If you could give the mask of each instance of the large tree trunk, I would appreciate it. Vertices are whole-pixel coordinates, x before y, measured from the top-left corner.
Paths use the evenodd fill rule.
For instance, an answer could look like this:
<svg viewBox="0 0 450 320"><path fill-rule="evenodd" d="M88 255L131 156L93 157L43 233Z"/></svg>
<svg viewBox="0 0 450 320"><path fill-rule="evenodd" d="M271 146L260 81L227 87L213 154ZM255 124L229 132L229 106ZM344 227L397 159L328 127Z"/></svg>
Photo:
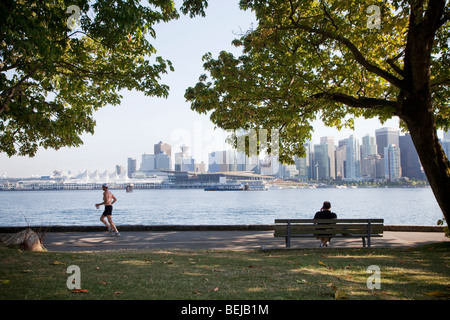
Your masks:
<svg viewBox="0 0 450 320"><path fill-rule="evenodd" d="M431 86L431 56L436 30L440 27L445 1L441 0L435 0L428 3L428 9L424 7L423 1L411 2L411 9L407 42L405 50L405 56L403 74L403 86L397 101L397 114L407 125L424 170L433 192L448 224L450 217L450 163L438 139L433 106Z"/></svg>
<svg viewBox="0 0 450 320"><path fill-rule="evenodd" d="M442 147L438 138L434 117L430 109L422 106L422 108L414 108L411 104L420 104L422 99L416 96L416 102L410 101L410 108L416 110L410 114L401 118L406 121L412 139L420 159L423 168L437 201L448 224L450 220L450 163Z"/></svg>

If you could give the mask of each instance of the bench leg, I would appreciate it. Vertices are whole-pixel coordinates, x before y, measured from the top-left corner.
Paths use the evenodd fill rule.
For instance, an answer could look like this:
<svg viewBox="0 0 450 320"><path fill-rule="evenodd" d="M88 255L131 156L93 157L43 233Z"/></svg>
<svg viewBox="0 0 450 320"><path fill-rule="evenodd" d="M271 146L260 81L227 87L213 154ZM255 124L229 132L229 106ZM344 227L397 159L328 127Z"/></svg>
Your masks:
<svg viewBox="0 0 450 320"><path fill-rule="evenodd" d="M365 239L366 238L362 237L363 247L366 247Z"/></svg>
<svg viewBox="0 0 450 320"><path fill-rule="evenodd" d="M288 248L291 246L290 241L290 237L286 237L285 240L287 249Z"/></svg>

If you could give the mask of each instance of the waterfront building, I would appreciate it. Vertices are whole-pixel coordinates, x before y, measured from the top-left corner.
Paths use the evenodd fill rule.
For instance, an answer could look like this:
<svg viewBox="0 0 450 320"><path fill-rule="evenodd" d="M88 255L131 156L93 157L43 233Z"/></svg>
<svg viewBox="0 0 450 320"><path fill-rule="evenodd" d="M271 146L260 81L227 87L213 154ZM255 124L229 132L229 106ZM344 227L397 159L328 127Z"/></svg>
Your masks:
<svg viewBox="0 0 450 320"><path fill-rule="evenodd" d="M180 146L181 152L177 153L175 153L175 171L189 171L194 172L195 170L195 162L193 158L189 155L189 147L185 145L181 145L183 146Z"/></svg>
<svg viewBox="0 0 450 320"><path fill-rule="evenodd" d="M410 134L406 134L399 137L399 143L401 162L402 176L410 178L424 179L425 177L418 155L412 140Z"/></svg>
<svg viewBox="0 0 450 320"><path fill-rule="evenodd" d="M171 161L170 156L162 151L160 153L155 155L155 169L158 170L171 170Z"/></svg>
<svg viewBox="0 0 450 320"><path fill-rule="evenodd" d="M387 147L385 147L384 151L385 175L385 179L392 181L396 181L402 176L400 152L400 148L395 144L391 144Z"/></svg>
<svg viewBox="0 0 450 320"><path fill-rule="evenodd" d="M153 154L148 154L146 153L142 155L142 159L141 164L139 171L142 172L151 171L155 170L155 160L156 156Z"/></svg>
<svg viewBox="0 0 450 320"><path fill-rule="evenodd" d="M384 176L384 171L379 173L378 171L382 168L379 167L381 156L378 154L372 154L365 157L365 158L361 160L361 177L364 179L374 180L377 179L382 173Z"/></svg>
<svg viewBox="0 0 450 320"><path fill-rule="evenodd" d="M360 149L359 140L352 135L346 140L346 161L345 168L346 174L345 179L350 180L357 180L361 178L360 171Z"/></svg>
<svg viewBox="0 0 450 320"><path fill-rule="evenodd" d="M132 174L137 171L137 163L136 159L132 158L128 158L128 162L127 171L128 178L132 178Z"/></svg>
<svg viewBox="0 0 450 320"><path fill-rule="evenodd" d="M314 145L314 179L319 180L317 181L326 180L330 178L330 168L329 161L328 144L318 144Z"/></svg>
<svg viewBox="0 0 450 320"><path fill-rule="evenodd" d="M169 168L167 169L171 169L172 167L171 156L172 158L171 148L172 147L168 144L161 141L160 142L154 145L154 154L157 155L161 154L162 153L167 154L169 158Z"/></svg>
<svg viewBox="0 0 450 320"><path fill-rule="evenodd" d="M227 157L227 152L225 151L215 151L211 153L209 153L208 161L209 165L208 166L208 172L212 173L219 172L225 172L230 170L228 170Z"/></svg>
<svg viewBox="0 0 450 320"><path fill-rule="evenodd" d="M387 127L386 127L379 129L375 130L376 141L377 147L377 152L384 158L384 154L385 148L392 144L399 146L399 131L395 129Z"/></svg>
<svg viewBox="0 0 450 320"><path fill-rule="evenodd" d="M329 178L334 179L336 178L336 172L335 165L336 167L335 160L335 150L334 137L330 136L325 136L327 137L321 137L320 140L320 144L324 144L328 146L328 154Z"/></svg>
<svg viewBox="0 0 450 320"><path fill-rule="evenodd" d="M346 143L342 144L335 149L335 162L336 178L337 180L341 180L345 178L346 155L346 154Z"/></svg>
<svg viewBox="0 0 450 320"><path fill-rule="evenodd" d="M377 149L376 140L374 136L367 135L362 138L361 151L361 160L362 160L371 155L376 155L377 153Z"/></svg>

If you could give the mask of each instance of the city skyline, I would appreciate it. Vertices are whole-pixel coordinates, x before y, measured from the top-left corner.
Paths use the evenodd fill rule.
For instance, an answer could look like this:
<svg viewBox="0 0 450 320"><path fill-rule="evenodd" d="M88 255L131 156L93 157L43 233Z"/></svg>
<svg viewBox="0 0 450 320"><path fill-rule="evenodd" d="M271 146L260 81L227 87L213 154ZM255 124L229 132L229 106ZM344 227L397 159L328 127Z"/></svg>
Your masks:
<svg viewBox="0 0 450 320"><path fill-rule="evenodd" d="M173 149L178 149L181 144L198 146L192 150L195 154L200 154L204 162L208 162L208 153L218 150L224 143L222 139L224 130L215 130L208 115L201 115L191 110L184 98L185 90L196 83L200 75L204 73L202 56L210 51L215 57L222 49L240 55L239 50L230 43L257 22L253 12L239 10L238 0L228 1L212 0L208 4L205 17L190 18L183 16L177 20L157 25L155 29L157 36L152 42L157 50L157 55L172 61L175 71L162 76L161 82L170 86L169 98L165 99L146 97L142 93L125 91L121 92L123 98L120 106L107 106L95 112L94 117L97 123L94 135L85 134L81 137L85 144L77 148L62 148L58 150L45 150L40 148L34 158L13 156L9 158L4 154L0 154L0 176L23 177L49 175L55 170L78 172L112 169L118 164L125 165L129 157L139 159L143 153L149 153L153 148L153 144L161 140L171 144ZM382 124L376 119L355 119L355 130L345 129L339 130L327 127L319 120L313 123L315 140L323 136L334 136L337 140L352 134L360 137L382 126L398 128L398 118L393 118Z"/></svg>
<svg viewBox="0 0 450 320"><path fill-rule="evenodd" d="M252 157L247 157L234 148L218 149L208 154L208 162L198 161L190 154L191 146L183 144L178 151L162 140L154 144L153 153L143 153L139 159L128 157L127 163L117 163L112 170L105 169L85 170L76 173L71 170L55 170L56 175L65 174L78 175L82 174L91 175L100 172L107 174L114 172L118 175L126 175L130 178L144 178L152 176L158 171L186 171L202 173L212 173L232 171L253 171L258 174L275 176L282 179L317 180L344 180L377 179L395 180L402 177L417 178L421 179L425 178L413 144L409 134L403 134L395 128L383 127L375 130L373 134L368 133L362 137L358 137L353 134L344 139L337 139L333 136L325 136L306 142L306 154L302 157L294 157L295 165L283 165L269 155L271 165L267 165L267 155ZM444 138L441 142L446 153L450 154L450 133L444 133ZM3 178L18 178L10 176L3 175ZM53 176L50 173L44 176Z"/></svg>

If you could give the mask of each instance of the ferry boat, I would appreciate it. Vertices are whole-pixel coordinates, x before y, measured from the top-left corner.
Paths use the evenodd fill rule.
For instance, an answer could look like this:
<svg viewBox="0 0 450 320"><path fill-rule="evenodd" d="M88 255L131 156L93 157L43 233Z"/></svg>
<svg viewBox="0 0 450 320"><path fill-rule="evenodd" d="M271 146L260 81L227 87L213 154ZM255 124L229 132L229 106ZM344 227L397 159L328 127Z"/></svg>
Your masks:
<svg viewBox="0 0 450 320"><path fill-rule="evenodd" d="M240 181L240 183L232 184L219 184L208 187L203 190L207 191L267 191L268 189L264 182L262 181Z"/></svg>
<svg viewBox="0 0 450 320"><path fill-rule="evenodd" d="M245 190L245 187L241 184L220 184L216 185L213 185L204 189L204 191L240 191Z"/></svg>

